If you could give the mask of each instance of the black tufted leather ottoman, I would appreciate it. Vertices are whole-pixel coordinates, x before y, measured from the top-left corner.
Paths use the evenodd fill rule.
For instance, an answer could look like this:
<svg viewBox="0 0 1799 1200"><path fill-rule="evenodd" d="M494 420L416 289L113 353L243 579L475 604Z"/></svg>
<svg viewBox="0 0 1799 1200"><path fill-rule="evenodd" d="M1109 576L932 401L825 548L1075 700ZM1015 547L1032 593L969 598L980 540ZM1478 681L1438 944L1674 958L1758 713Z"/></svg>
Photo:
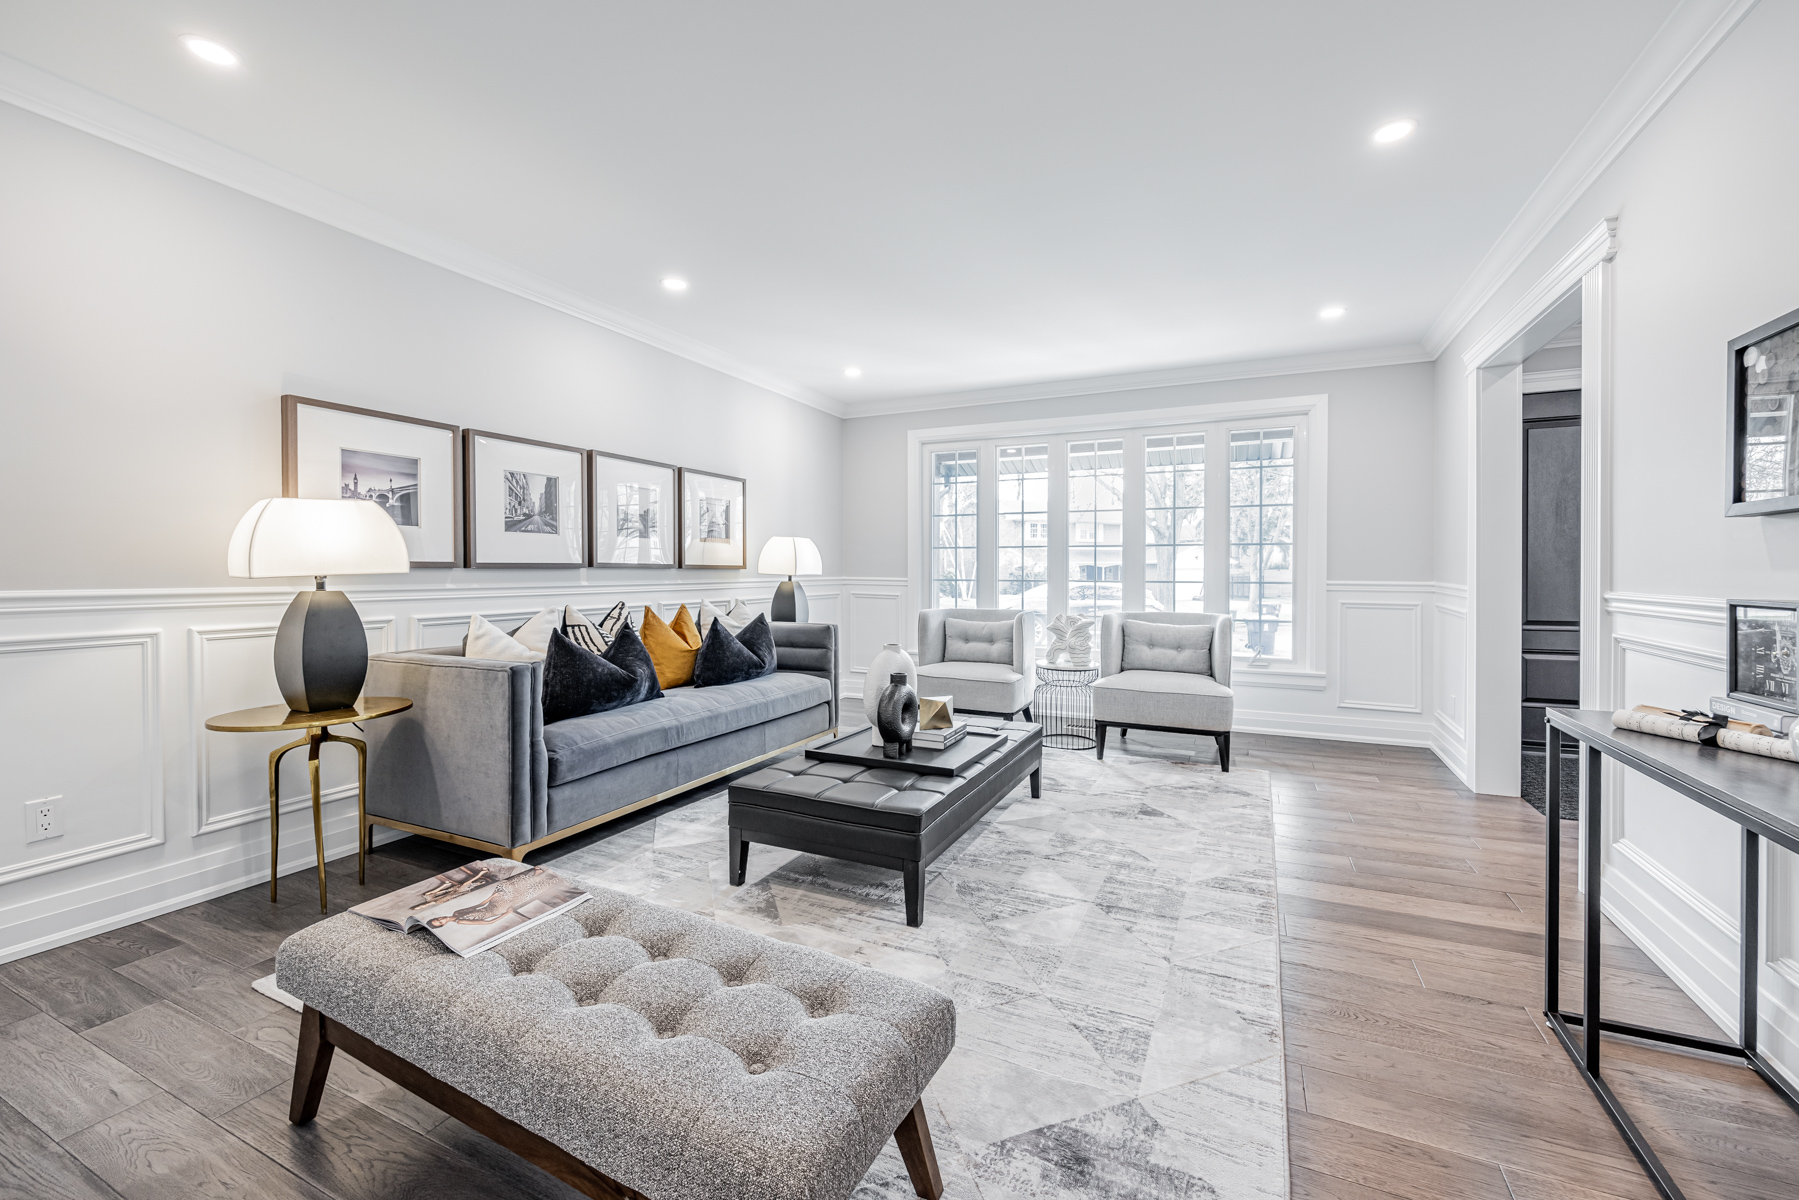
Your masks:
<svg viewBox="0 0 1799 1200"><path fill-rule="evenodd" d="M1042 727L1025 722L997 722L1008 743L953 776L934 776L906 770L901 759L870 769L846 763L813 761L798 753L741 778L729 786L730 883L743 884L750 843L759 843L899 870L903 873L908 926L920 926L923 920L923 870L1029 775L1033 798L1041 795Z"/></svg>
<svg viewBox="0 0 1799 1200"><path fill-rule="evenodd" d="M334 1048L348 1053L598 1200L846 1200L890 1137L896 1138L918 1195L935 1198L943 1192L920 1095L955 1043L953 1001L934 989L827 954L594 886L592 899L480 954L461 959L427 933L400 934L346 912L286 938L276 958L278 985L304 1002L290 1119L304 1125L318 1110Z"/></svg>

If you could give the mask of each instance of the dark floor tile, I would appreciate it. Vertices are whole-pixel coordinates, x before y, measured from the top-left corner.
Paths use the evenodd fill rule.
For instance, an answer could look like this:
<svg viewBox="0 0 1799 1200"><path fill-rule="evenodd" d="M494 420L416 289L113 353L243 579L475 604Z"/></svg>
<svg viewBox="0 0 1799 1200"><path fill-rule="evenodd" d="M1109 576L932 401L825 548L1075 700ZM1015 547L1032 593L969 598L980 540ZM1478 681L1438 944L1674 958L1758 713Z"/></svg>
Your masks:
<svg viewBox="0 0 1799 1200"><path fill-rule="evenodd" d="M540 1197L544 1200L582 1200L583 1194L453 1117L448 1117L426 1134L431 1140L459 1151L486 1169L490 1175L507 1180L520 1196Z"/></svg>
<svg viewBox="0 0 1799 1200"><path fill-rule="evenodd" d="M44 1013L0 1029L0 1100L6 1101L47 1134L59 1139L159 1093L157 1088L140 1075Z"/></svg>
<svg viewBox="0 0 1799 1200"><path fill-rule="evenodd" d="M284 1089L275 1089L220 1119L223 1126L294 1173L319 1185L339 1200L526 1200L555 1193L534 1190L495 1173L455 1150L366 1107L328 1094L314 1123L294 1127L287 1119L288 1096Z"/></svg>
<svg viewBox="0 0 1799 1200"><path fill-rule="evenodd" d="M249 984L263 972L261 963L251 966L232 966L189 946L181 945L118 969L153 992L224 1031L234 1031L285 1008L277 1002L253 990Z"/></svg>
<svg viewBox="0 0 1799 1200"><path fill-rule="evenodd" d="M239 926L200 905L156 917L149 922L156 930L227 964L243 966L261 962L275 953L286 933L281 930Z"/></svg>
<svg viewBox="0 0 1799 1200"><path fill-rule="evenodd" d="M178 944L176 940L140 922L120 929L90 936L75 944L87 955L115 968L170 948Z"/></svg>
<svg viewBox="0 0 1799 1200"><path fill-rule="evenodd" d="M268 1054L164 1001L86 1031L84 1037L205 1116L219 1116L287 1080L291 1073Z"/></svg>
<svg viewBox="0 0 1799 1200"><path fill-rule="evenodd" d="M155 1001L155 995L133 981L122 976L75 944L46 951L0 966L0 980L73 1029L80 1030L108 1021Z"/></svg>
<svg viewBox="0 0 1799 1200"><path fill-rule="evenodd" d="M4 983L0 983L0 1026L23 1020L44 1010L41 1007L9 988Z"/></svg>
<svg viewBox="0 0 1799 1200"><path fill-rule="evenodd" d="M117 1200L117 1194L10 1105L0 1102L0 1200Z"/></svg>
<svg viewBox="0 0 1799 1200"><path fill-rule="evenodd" d="M65 1147L128 1200L192 1200L196 1197L252 1197L256 1200L326 1200L325 1194L171 1096L160 1095L65 1139Z"/></svg>

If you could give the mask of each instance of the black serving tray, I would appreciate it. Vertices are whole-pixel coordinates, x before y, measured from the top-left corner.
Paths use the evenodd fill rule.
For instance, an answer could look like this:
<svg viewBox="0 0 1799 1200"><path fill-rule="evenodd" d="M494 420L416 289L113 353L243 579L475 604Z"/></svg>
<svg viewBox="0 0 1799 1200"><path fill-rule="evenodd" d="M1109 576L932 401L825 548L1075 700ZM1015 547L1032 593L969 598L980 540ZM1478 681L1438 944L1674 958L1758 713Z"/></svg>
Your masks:
<svg viewBox="0 0 1799 1200"><path fill-rule="evenodd" d="M882 767L907 770L926 775L952 776L995 751L1009 744L1010 740L997 730L992 735L973 727L957 744L944 750L931 750L915 747L907 756L887 758L881 747L872 744L872 731L866 726L806 748L805 756L811 760L851 764L867 768Z"/></svg>

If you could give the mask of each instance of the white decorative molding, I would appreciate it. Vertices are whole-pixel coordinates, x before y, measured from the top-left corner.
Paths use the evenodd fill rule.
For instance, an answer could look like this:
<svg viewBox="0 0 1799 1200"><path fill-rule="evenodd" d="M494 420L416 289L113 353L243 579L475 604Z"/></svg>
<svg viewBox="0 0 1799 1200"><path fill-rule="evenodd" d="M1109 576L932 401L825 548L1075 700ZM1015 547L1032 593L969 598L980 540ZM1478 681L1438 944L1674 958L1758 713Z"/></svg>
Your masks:
<svg viewBox="0 0 1799 1200"><path fill-rule="evenodd" d="M844 415L839 402L689 337L528 272L511 263L423 229L215 141L11 57L0 54L0 100L340 230L651 346L836 416Z"/></svg>
<svg viewBox="0 0 1799 1200"><path fill-rule="evenodd" d="M1757 0L1685 0L1671 14L1432 325L1421 342L1432 357L1441 353L1495 295L1572 209L1578 200L1750 11Z"/></svg>
<svg viewBox="0 0 1799 1200"><path fill-rule="evenodd" d="M1577 323L1555 337L1544 345L1543 349L1573 348L1582 346L1582 327L1581 323Z"/></svg>
<svg viewBox="0 0 1799 1200"><path fill-rule="evenodd" d="M1609 592L1604 595L1604 608L1609 613L1641 616L1686 623L1723 627L1727 621L1726 603L1723 599L1633 593Z"/></svg>
<svg viewBox="0 0 1799 1200"><path fill-rule="evenodd" d="M852 418L1107 394L1209 383L1430 362L1434 357L1415 344L1186 365L1138 372L1068 378L949 392L844 402L842 416Z"/></svg>
<svg viewBox="0 0 1799 1200"><path fill-rule="evenodd" d="M1421 713L1423 692L1422 667L1424 656L1421 641L1422 606L1420 602L1345 600L1338 604L1338 708ZM1383 637L1372 631L1358 636L1352 624L1356 614L1402 614L1403 631ZM1381 616L1370 616L1369 620L1379 621Z"/></svg>
<svg viewBox="0 0 1799 1200"><path fill-rule="evenodd" d="M12 637L0 640L0 661L12 655L70 653L118 647L133 648L138 652L139 688L137 698L142 756L139 779L138 828L100 842L25 860L0 869L0 886L164 844L164 787L161 734L161 632L156 630ZM76 705L68 710L69 723L84 736L105 737L108 731L96 729Z"/></svg>
<svg viewBox="0 0 1799 1200"><path fill-rule="evenodd" d="M1325 672L1319 671L1293 670L1271 667L1265 668L1251 666L1249 660L1239 660L1233 668L1232 677L1233 689L1262 687L1317 691L1324 691L1328 685L1328 678Z"/></svg>
<svg viewBox="0 0 1799 1200"><path fill-rule="evenodd" d="M1623 685L1622 656L1628 652L1633 651L1666 660L1717 671L1724 671L1727 665L1726 656L1723 652L1672 643L1630 634L1614 632L1612 636L1615 662L1615 677L1621 689Z"/></svg>
<svg viewBox="0 0 1799 1200"><path fill-rule="evenodd" d="M1438 582L1434 584L1435 594L1466 600L1468 593L1468 589L1466 583L1456 583Z"/></svg>
<svg viewBox="0 0 1799 1200"><path fill-rule="evenodd" d="M1428 595L1443 586L1429 581L1353 581L1331 580L1326 582L1326 591L1333 593L1376 593L1380 594L1409 593Z"/></svg>
<svg viewBox="0 0 1799 1200"><path fill-rule="evenodd" d="M1580 389L1582 385L1582 373L1580 367L1554 370L1525 371L1522 377L1523 383L1522 392L1527 395L1532 394Z"/></svg>
<svg viewBox="0 0 1799 1200"><path fill-rule="evenodd" d="M1432 741L1428 725L1415 721L1353 717L1330 713L1261 710L1238 708L1233 715L1233 731L1240 732L1375 744L1430 748Z"/></svg>
<svg viewBox="0 0 1799 1200"><path fill-rule="evenodd" d="M1593 227L1484 334L1467 348L1461 356L1465 369L1470 373L1485 365L1519 337L1565 294L1580 286L1583 278L1594 266L1613 260L1618 250L1617 217L1607 217Z"/></svg>

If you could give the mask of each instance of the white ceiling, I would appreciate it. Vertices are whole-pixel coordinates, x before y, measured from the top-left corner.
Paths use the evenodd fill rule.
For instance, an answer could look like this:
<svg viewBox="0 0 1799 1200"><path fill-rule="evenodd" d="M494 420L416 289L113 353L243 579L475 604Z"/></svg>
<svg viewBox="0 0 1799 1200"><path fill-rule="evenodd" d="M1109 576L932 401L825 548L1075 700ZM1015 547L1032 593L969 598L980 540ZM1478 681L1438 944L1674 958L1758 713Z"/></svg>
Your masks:
<svg viewBox="0 0 1799 1200"><path fill-rule="evenodd" d="M0 54L297 176L421 233L634 321L640 331L732 361L794 394L851 412L899 397L1077 376L1421 344L1676 8L1676 0L1517 0L1480 4L1420 0L1121 3L619 3L465 0L10 0L0 7ZM205 66L176 43L185 32L212 36L243 56L235 72ZM1369 132L1394 116L1417 116L1419 133L1395 147L1374 147ZM658 286L669 272L692 280L681 297ZM1337 323L1316 317L1327 302L1348 306Z"/></svg>

